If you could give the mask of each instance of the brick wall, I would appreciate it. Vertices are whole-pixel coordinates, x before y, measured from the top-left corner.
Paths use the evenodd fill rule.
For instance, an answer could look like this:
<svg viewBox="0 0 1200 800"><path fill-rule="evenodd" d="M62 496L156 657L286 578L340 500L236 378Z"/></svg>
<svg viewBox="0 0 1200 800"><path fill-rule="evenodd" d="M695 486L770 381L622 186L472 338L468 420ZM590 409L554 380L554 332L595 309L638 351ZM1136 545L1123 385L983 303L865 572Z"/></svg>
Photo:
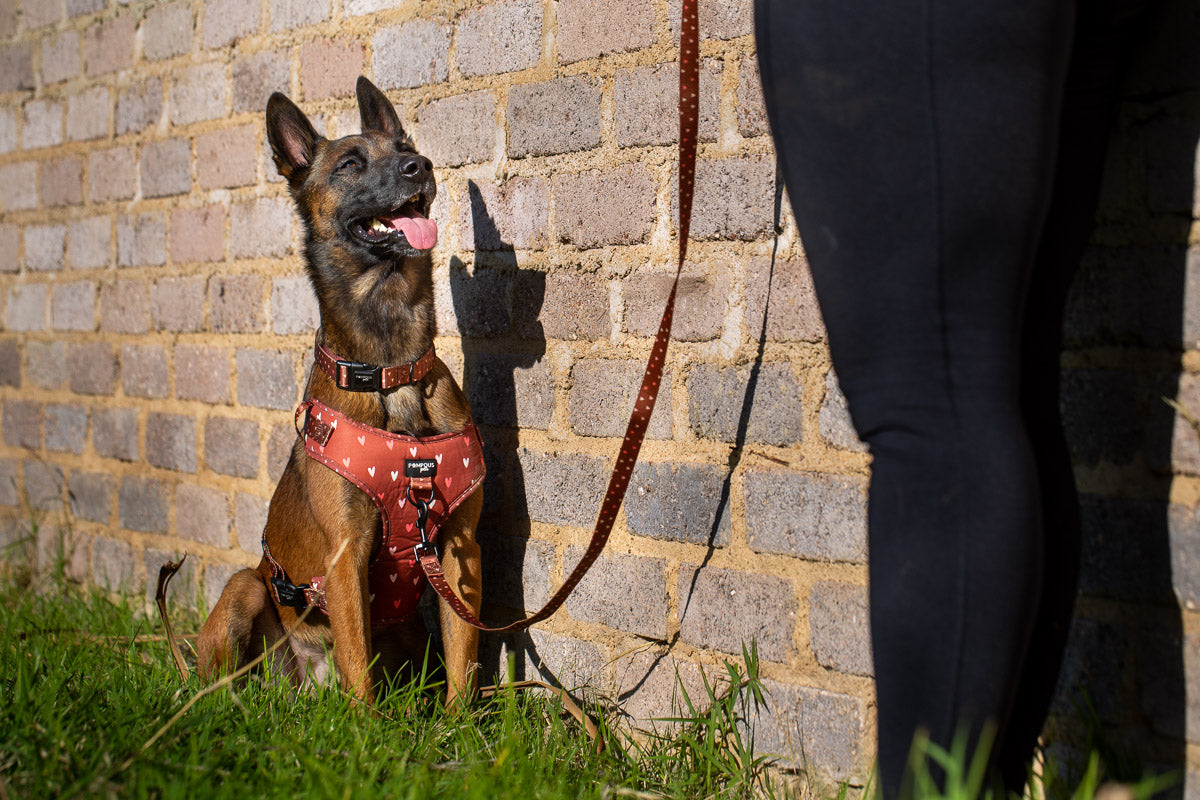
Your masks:
<svg viewBox="0 0 1200 800"><path fill-rule="evenodd" d="M421 149L438 164L437 348L470 394L489 449L485 515L486 597L493 606L537 608L580 557L658 320L674 253L677 0L501 0L494 2L371 0L0 0L0 503L8 508L0 542L14 542L36 519L43 558L65 531L72 574L111 588L144 591L168 555L190 553L183 581L210 604L233 569L255 563L268 500L294 436L291 415L308 371L316 308L297 256L299 228L264 141L262 111L271 90L288 92L329 137L356 132L353 80L363 72L389 93ZM774 163L757 84L748 0L702 0L701 140L694 232L664 387L623 513L607 552L558 616L525 635L484 642L489 668L514 654L520 671L593 686L617 698L635 720L668 713L676 673L694 689L707 669L755 637L776 705L754 715L760 744L829 779L862 784L870 771L874 714L866 621L865 504L868 458L849 425L786 200L776 233ZM1153 764L1200 766L1200 565L1200 438L1158 398L1173 395L1200 415L1200 328L1190 279L1199 259L1194 179L1200 112L1195 55L1182 32L1197 30L1194 12L1176 2L1129 90L1114 143L1101 223L1072 306L1065 399L1084 497L1088 559L1064 687L1092 686L1113 735ZM1072 713L1065 689L1057 710Z"/></svg>

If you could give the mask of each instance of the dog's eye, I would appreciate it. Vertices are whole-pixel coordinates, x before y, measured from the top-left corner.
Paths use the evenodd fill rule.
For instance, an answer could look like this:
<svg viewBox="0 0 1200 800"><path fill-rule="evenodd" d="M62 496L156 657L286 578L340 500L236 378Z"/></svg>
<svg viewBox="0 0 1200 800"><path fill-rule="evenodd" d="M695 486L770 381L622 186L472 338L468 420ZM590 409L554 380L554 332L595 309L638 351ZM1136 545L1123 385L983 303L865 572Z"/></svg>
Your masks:
<svg viewBox="0 0 1200 800"><path fill-rule="evenodd" d="M342 159L336 168L338 172L351 171L356 171L360 169L362 165L362 163L359 157L355 155L351 155Z"/></svg>

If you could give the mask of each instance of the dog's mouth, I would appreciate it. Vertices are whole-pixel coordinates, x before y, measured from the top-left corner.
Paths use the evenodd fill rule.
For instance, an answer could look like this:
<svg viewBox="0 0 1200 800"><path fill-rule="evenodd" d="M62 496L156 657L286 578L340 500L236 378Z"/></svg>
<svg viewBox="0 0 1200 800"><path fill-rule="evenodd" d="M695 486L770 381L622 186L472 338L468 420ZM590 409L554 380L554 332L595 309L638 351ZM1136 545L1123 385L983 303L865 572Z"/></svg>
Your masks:
<svg viewBox="0 0 1200 800"><path fill-rule="evenodd" d="M401 206L380 215L355 219L350 226L351 233L369 245L405 242L414 249L420 251L428 250L435 246L438 234L437 223L427 217L429 201L423 193L415 193Z"/></svg>

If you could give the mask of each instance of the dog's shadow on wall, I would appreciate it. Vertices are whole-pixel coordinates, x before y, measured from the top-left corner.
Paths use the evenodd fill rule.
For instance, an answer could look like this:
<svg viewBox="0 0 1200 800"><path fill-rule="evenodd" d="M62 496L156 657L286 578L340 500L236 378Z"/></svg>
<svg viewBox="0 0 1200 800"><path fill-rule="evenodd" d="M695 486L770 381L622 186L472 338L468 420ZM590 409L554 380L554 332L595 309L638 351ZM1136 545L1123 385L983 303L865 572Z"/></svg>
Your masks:
<svg viewBox="0 0 1200 800"><path fill-rule="evenodd" d="M1200 127L1200 62L1194 43L1200 39L1200 14L1189 0L1168 0L1150 20L1122 90L1093 239L1073 285L1066 314L1062 401L1067 436L1080 485L1083 534L1080 598L1053 709L1067 721L1083 717L1107 754L1111 778L1137 780L1143 768L1172 770L1180 780L1186 773L1186 741L1200 739L1196 696L1189 697L1184 653L1200 651L1200 639L1184 634L1180 607L1200 603L1200 574L1194 550L1200 543L1200 513L1172 500L1173 474L1179 470L1195 473L1200 464L1200 432L1179 427L1167 399L1176 399L1200 417L1200 392L1181 381L1182 354L1200 338L1185 301L1190 232L1195 214L1194 168Z"/></svg>
<svg viewBox="0 0 1200 800"><path fill-rule="evenodd" d="M484 440L484 454L488 473L484 486L484 508L476 535L483 554L484 576L483 620L491 624L519 619L528 597L522 576L531 525L526 513L524 474L519 453L518 432L519 427L545 427L553 408L553 377L540 365L546 351L545 333L539 319L545 295L546 273L519 267L512 242L506 241L477 183L468 180L469 217L473 242L473 262L470 268L457 257L450 259L450 289L463 352L463 387ZM533 639L524 631L502 637L484 633L480 643L480 659L485 677L503 673L502 657L505 644L510 652L522 652L538 663ZM524 678L524 659L516 659L517 679Z"/></svg>

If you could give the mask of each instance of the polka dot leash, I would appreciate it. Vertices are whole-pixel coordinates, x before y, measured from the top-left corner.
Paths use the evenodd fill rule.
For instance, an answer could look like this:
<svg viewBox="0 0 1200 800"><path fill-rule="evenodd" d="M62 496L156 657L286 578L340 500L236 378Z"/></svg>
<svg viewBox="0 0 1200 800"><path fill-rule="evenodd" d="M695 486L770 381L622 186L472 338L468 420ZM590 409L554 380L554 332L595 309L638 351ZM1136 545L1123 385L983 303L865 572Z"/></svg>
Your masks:
<svg viewBox="0 0 1200 800"><path fill-rule="evenodd" d="M679 118L679 258L674 280L612 476L609 482L589 546L581 559L564 582L542 609L529 617L505 626L491 627L483 625L457 596L447 582L435 553L422 554L418 560L430 583L464 621L473 626L489 632L504 632L522 629L550 617L563 603L599 556L607 542L631 478L658 394L670 337L678 281L686 255L693 202L698 124L699 45L697 0L683 0L680 53Z"/></svg>

